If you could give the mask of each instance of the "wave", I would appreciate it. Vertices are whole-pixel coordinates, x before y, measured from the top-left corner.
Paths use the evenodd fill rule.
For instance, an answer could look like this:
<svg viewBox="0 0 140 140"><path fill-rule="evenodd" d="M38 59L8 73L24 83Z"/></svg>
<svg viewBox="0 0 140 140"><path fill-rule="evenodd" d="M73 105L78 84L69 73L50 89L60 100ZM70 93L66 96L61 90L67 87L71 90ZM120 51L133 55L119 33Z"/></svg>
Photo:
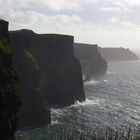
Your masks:
<svg viewBox="0 0 140 140"><path fill-rule="evenodd" d="M115 74L115 72L109 71L107 71L107 74Z"/></svg>
<svg viewBox="0 0 140 140"><path fill-rule="evenodd" d="M86 86L90 85L94 85L98 84L102 82L108 83L108 80L94 81L96 80L92 80L84 82L85 87Z"/></svg>
<svg viewBox="0 0 140 140"><path fill-rule="evenodd" d="M85 106L90 105L99 104L100 100L99 99L93 100L86 98L86 100L82 102L77 101L76 100L74 104L68 107L63 108L59 109L51 109L51 112L54 114L62 115L64 110L68 110L66 109L74 107Z"/></svg>
<svg viewBox="0 0 140 140"><path fill-rule="evenodd" d="M97 81L92 80L84 82L84 85L93 85L99 83L101 81Z"/></svg>
<svg viewBox="0 0 140 140"><path fill-rule="evenodd" d="M100 100L99 99L93 100L86 98L86 100L82 102L77 101L76 100L74 104L68 107L63 108L59 109L55 108L57 109L52 108L54 109L51 109L51 114L54 114L63 115L63 111L64 111L70 108L74 107L85 106L90 105L99 104Z"/></svg>
<svg viewBox="0 0 140 140"><path fill-rule="evenodd" d="M81 112L81 107L89 106L92 105L99 104L100 100L98 99L91 100L91 99L86 98L86 100L82 102L77 101L72 105L71 106L59 109L53 109L55 108L51 109L51 118L52 120L51 125L55 125L61 123L61 119L59 118L63 118L66 114L68 115L73 109L74 107L80 114ZM79 109L76 109L77 108Z"/></svg>
<svg viewBox="0 0 140 140"><path fill-rule="evenodd" d="M86 98L86 100L82 102L76 101L74 105L72 105L72 107L83 106L91 105L98 104L99 104L99 100L97 100L99 99L93 100Z"/></svg>
<svg viewBox="0 0 140 140"><path fill-rule="evenodd" d="M106 83L108 83L108 80L102 80Z"/></svg>
<svg viewBox="0 0 140 140"><path fill-rule="evenodd" d="M54 125L59 123L59 121L57 120L53 120L52 118L51 125Z"/></svg>

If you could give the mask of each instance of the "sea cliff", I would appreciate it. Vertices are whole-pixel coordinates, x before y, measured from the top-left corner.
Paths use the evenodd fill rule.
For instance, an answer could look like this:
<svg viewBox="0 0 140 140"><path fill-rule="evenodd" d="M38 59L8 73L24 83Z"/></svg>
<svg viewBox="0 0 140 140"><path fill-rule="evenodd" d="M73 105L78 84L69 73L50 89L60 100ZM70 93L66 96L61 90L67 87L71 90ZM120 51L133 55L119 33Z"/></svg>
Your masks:
<svg viewBox="0 0 140 140"><path fill-rule="evenodd" d="M106 73L107 69L107 63L106 61L102 56L98 50L98 45L90 44L76 43L74 44L75 54L76 56L80 61L82 69L82 73L85 75L93 76L102 74Z"/></svg>
<svg viewBox="0 0 140 140"><path fill-rule="evenodd" d="M54 34L37 34L32 31L28 30L22 30L18 31L14 31L10 32L10 41L11 45L13 48L14 62L17 68L22 72L23 72L22 84L21 84L24 91L25 96L28 96L30 93L30 99L29 104L32 99L32 98L36 92L39 92L39 95L44 98L43 99L46 103L44 104L51 106L64 106L68 105L73 104L76 100L83 101L85 100L85 96L83 87L83 83L80 65L79 60L75 57L74 53L73 42L73 36ZM33 58L32 58L36 65L35 68L34 72L28 72L27 67L23 62L25 58L23 60L23 54L25 53L28 55L32 55ZM37 91L27 91L27 87L29 87L29 84L32 90L39 90ZM35 83L32 86L31 82ZM28 61L28 68L29 66L30 65Z"/></svg>
<svg viewBox="0 0 140 140"><path fill-rule="evenodd" d="M48 106L48 102L44 99L46 98L42 93L41 95L40 86L40 67L36 59L32 53L31 51L31 47L30 45L34 36L34 34L32 31L22 30L20 31L14 32L10 32L10 43L13 49L13 63L16 68L20 74L20 82L19 80L20 87L22 94L22 103L21 107L20 118L18 124L18 128L21 129L27 127L37 127L43 125L49 124L51 121L50 115L50 111Z"/></svg>

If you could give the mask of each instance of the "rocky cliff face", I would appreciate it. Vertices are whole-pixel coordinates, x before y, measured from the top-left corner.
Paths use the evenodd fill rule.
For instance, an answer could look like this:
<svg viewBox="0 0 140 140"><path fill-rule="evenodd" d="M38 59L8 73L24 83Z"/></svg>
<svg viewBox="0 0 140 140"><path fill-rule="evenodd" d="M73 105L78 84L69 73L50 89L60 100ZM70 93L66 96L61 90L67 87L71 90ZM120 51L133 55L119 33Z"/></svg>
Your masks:
<svg viewBox="0 0 140 140"><path fill-rule="evenodd" d="M5 140L15 139L14 138L14 134L16 130L17 126L17 121L19 112L20 104L21 104L20 91L17 84L19 77L17 73L13 67L12 60L12 50L10 46L9 45L8 25L8 22L1 20L0 21L0 139Z"/></svg>
<svg viewBox="0 0 140 140"><path fill-rule="evenodd" d="M138 56L128 49L123 48L119 47L121 48L99 48L99 51L102 55L107 61L124 61L135 60L139 60Z"/></svg>
<svg viewBox="0 0 140 140"><path fill-rule="evenodd" d="M45 34L39 35L27 30L21 30L23 31L14 32L10 34L11 44L14 48L19 49L20 49L19 46L22 48L26 46L26 51L28 51L33 54L34 57L40 68L40 77L39 81L40 85L39 89L41 94L44 98L43 99L47 100L50 106L61 106L73 104L76 100L83 101L85 100L85 97L83 87L83 82L82 78L80 65L78 59L74 57L73 42L73 38L72 36L53 34ZM20 44L15 43L20 41ZM17 58L19 57L15 57L15 59Z"/></svg>
<svg viewBox="0 0 140 140"><path fill-rule="evenodd" d="M86 75L94 75L92 76L99 74L106 73L107 69L107 63L103 57L101 55L98 50L98 49L97 45L88 44L76 43L74 45L75 53L78 59L79 57L82 69L82 73Z"/></svg>
<svg viewBox="0 0 140 140"><path fill-rule="evenodd" d="M42 93L43 93L47 92L48 100L50 105L68 105L72 104L77 100L82 101L86 100L85 99L83 88L83 84L80 65L78 59L76 59L74 55L73 44L73 38L74 37L65 35L49 34L45 34L43 35L38 35L32 45L33 52L39 63L41 67L41 73Z"/></svg>
<svg viewBox="0 0 140 140"><path fill-rule="evenodd" d="M46 100L44 100L44 96L41 94L40 89L40 67L31 51L31 44L34 37L34 33L30 31L24 30L16 32L10 32L10 43L13 48L13 63L20 74L20 81L19 81L22 94L22 98L21 113L20 118L18 124L18 128L31 127L37 127L41 125L45 125L49 123L50 123L50 112L48 106L48 104Z"/></svg>

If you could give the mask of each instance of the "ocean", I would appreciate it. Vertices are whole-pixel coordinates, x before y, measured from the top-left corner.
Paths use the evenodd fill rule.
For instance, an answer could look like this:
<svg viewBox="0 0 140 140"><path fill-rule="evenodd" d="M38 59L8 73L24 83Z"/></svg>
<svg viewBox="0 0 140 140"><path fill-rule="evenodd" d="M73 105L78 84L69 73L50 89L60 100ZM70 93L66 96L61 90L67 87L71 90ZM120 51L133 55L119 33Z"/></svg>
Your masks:
<svg viewBox="0 0 140 140"><path fill-rule="evenodd" d="M22 140L26 139L27 140L32 138L34 140L50 140L48 139L55 140L66 140L61 136L63 132L63 134L67 135L72 132L82 132L86 131L87 132L91 131L96 132L105 133L107 128L109 128L112 130L126 131L130 128L135 134L140 132L140 61L123 61L119 62L108 62L108 69L107 74L95 77L91 77L90 81L84 82L84 86L86 97L86 101L81 103L77 101L75 104L68 107L56 109L54 108L51 109L52 124L46 127L36 128L29 130L25 130L22 132L17 132L17 140ZM59 135L56 138L55 134ZM77 137L73 140L78 140ZM47 138L48 136L52 138Z"/></svg>

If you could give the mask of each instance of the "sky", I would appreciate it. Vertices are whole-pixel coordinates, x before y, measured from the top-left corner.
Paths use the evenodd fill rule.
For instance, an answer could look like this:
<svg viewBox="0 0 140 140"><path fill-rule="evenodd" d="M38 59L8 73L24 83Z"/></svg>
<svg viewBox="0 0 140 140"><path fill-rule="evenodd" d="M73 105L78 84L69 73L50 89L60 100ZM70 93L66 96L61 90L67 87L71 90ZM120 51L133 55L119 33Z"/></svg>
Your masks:
<svg viewBox="0 0 140 140"><path fill-rule="evenodd" d="M26 29L30 29L37 33L55 33L73 35L75 39L75 42L85 43L92 44L97 44L102 47L120 47L129 48L133 50L140 48L140 0L0 0L0 17L8 21L9 21L9 29L11 30Z"/></svg>

